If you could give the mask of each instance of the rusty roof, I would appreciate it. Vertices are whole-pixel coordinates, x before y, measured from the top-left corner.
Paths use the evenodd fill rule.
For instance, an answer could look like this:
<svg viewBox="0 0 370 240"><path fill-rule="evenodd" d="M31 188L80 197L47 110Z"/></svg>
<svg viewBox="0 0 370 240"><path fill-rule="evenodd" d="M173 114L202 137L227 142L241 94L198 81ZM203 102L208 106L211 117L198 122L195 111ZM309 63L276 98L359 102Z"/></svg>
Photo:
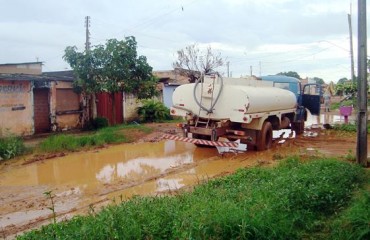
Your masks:
<svg viewBox="0 0 370 240"><path fill-rule="evenodd" d="M73 71L60 71L56 72L47 72L40 74L42 75L26 74L16 74L0 73L0 80L17 81L71 81L69 82L74 81L75 77L73 73Z"/></svg>

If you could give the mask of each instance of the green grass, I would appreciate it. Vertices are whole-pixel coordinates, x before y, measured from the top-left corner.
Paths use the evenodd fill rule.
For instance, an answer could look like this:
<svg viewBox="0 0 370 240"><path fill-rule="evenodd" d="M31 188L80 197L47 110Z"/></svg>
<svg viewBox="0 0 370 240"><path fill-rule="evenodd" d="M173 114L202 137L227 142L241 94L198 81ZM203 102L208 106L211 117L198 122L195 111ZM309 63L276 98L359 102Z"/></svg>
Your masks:
<svg viewBox="0 0 370 240"><path fill-rule="evenodd" d="M331 110L335 110L340 108L340 106L349 106L354 105L352 106L356 107L356 101L351 99L349 100L345 100L342 102L336 102L331 104L330 107Z"/></svg>
<svg viewBox="0 0 370 240"><path fill-rule="evenodd" d="M117 125L119 126L108 127L100 129L95 132L91 134L80 136L71 135L63 134L54 135L47 138L41 142L37 150L40 152L53 152L70 151L74 151L78 150L82 148L88 148L97 146L101 146L105 144L118 143L127 142L132 141L126 137L124 133L125 130L136 129L143 132L147 133L151 131L151 129L142 125Z"/></svg>
<svg viewBox="0 0 370 240"><path fill-rule="evenodd" d="M312 239L316 237L340 239L349 235L360 236L355 230L360 220L361 234L369 230L368 201L368 196L363 200L357 200L352 196L363 187L364 183L368 183L368 175L365 170L354 164L336 160L324 159L302 163L294 157L284 161L275 168L264 168L260 167L239 170L235 174L217 179L198 186L191 192L181 193L175 196L153 197L136 197L128 201L110 205L97 214L93 213L87 216L75 216L72 220L46 226L18 237L18 239L169 239ZM347 226L348 233L340 232L343 226ZM328 222L332 223L328 231Z"/></svg>
<svg viewBox="0 0 370 240"><path fill-rule="evenodd" d="M348 132L357 132L357 125L352 123L347 123L349 124L335 124L333 127L334 130ZM368 122L367 127L367 131L369 134L370 130L370 125Z"/></svg>
<svg viewBox="0 0 370 240"><path fill-rule="evenodd" d="M339 218L335 219L330 226L330 230L332 233L332 239L344 239L348 240L353 239L370 239L370 212L369 208L370 204L370 194L368 190L361 190L351 203L350 207L343 211Z"/></svg>
<svg viewBox="0 0 370 240"><path fill-rule="evenodd" d="M18 137L12 136L8 136L10 137L1 137L0 140L0 160L5 159L10 159L17 156L22 155L25 151L25 147L22 139Z"/></svg>

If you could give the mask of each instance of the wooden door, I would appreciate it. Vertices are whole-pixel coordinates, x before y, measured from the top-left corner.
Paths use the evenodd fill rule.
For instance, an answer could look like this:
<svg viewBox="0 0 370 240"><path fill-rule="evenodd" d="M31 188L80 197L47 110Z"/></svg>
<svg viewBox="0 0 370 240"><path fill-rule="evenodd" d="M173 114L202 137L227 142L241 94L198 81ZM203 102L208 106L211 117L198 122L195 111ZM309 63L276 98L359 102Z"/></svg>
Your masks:
<svg viewBox="0 0 370 240"><path fill-rule="evenodd" d="M41 133L48 132L50 129L50 118L49 97L49 89L47 88L36 88L33 90L34 102L34 125L35 133Z"/></svg>

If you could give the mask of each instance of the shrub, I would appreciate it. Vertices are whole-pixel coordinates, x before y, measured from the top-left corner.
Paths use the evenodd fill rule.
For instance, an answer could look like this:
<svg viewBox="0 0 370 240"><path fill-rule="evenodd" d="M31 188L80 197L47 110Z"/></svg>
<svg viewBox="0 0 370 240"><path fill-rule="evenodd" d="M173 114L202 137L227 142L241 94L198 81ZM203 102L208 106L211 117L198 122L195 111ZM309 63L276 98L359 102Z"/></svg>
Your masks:
<svg viewBox="0 0 370 240"><path fill-rule="evenodd" d="M83 129L87 131L95 130L103 128L108 127L109 124L108 119L107 119L103 117L98 117L96 118L91 120L85 124Z"/></svg>
<svg viewBox="0 0 370 240"><path fill-rule="evenodd" d="M92 124L95 130L96 129L100 129L106 127L108 127L109 124L108 119L107 119L103 117L98 117L92 120Z"/></svg>
<svg viewBox="0 0 370 240"><path fill-rule="evenodd" d="M25 147L21 138L12 136L9 137L1 138L0 139L0 160L3 159L9 159L19 155L23 153L25 149Z"/></svg>
<svg viewBox="0 0 370 240"><path fill-rule="evenodd" d="M146 122L155 122L172 119L171 118L170 113L168 108L162 103L158 101L154 100L144 100L142 106L137 109L137 112L139 116L141 121Z"/></svg>

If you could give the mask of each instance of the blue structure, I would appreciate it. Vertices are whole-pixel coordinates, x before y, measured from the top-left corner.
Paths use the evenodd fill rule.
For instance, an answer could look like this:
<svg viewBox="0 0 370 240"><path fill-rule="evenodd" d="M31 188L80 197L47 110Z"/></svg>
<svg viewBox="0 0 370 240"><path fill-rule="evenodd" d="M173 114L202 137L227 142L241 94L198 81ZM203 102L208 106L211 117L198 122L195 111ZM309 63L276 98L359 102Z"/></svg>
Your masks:
<svg viewBox="0 0 370 240"><path fill-rule="evenodd" d="M169 83L165 83L163 89L163 102L165 106L169 108L173 106L172 97L174 91L180 84Z"/></svg>
<svg viewBox="0 0 370 240"><path fill-rule="evenodd" d="M262 76L261 79L266 81L270 81L274 82L274 86L277 87L284 89L289 90L295 94L297 98L298 99L301 93L301 83L299 79L282 75L269 75L267 76Z"/></svg>

